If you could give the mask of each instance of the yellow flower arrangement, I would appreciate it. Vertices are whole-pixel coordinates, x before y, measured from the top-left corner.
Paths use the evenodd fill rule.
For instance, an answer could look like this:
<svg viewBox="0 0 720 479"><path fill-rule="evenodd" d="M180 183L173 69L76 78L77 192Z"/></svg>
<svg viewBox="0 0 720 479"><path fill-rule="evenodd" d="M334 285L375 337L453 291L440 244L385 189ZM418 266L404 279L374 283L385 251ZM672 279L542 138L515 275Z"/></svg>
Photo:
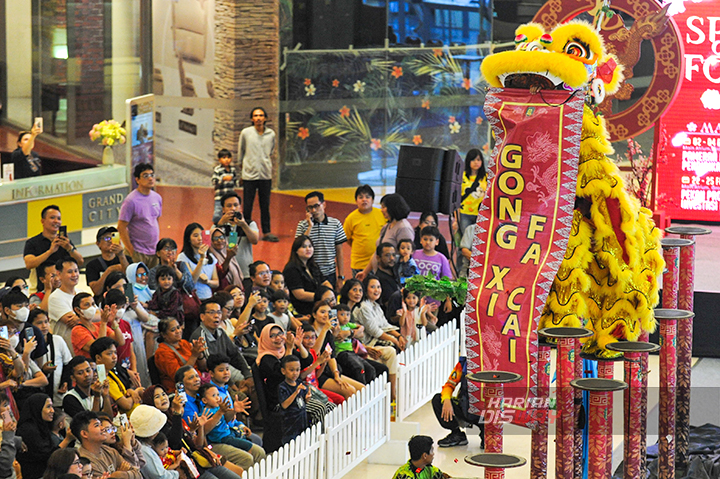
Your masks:
<svg viewBox="0 0 720 479"><path fill-rule="evenodd" d="M102 139L101 144L105 146L112 146L116 143L123 144L126 142L126 131L116 120L103 120L103 121L93 126L89 133L89 136L92 141L96 141Z"/></svg>

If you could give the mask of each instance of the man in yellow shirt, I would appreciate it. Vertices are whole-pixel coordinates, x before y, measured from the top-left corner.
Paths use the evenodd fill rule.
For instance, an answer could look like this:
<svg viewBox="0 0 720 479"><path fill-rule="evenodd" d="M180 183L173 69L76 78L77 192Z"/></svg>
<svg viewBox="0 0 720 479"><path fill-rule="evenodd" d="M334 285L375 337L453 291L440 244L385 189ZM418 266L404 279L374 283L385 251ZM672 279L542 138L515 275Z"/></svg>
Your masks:
<svg viewBox="0 0 720 479"><path fill-rule="evenodd" d="M354 277L368 265L374 253L381 229L386 221L380 210L372 206L376 194L368 184L357 187L355 194L355 198L358 208L347 216L343 226L348 242L351 246L351 267Z"/></svg>

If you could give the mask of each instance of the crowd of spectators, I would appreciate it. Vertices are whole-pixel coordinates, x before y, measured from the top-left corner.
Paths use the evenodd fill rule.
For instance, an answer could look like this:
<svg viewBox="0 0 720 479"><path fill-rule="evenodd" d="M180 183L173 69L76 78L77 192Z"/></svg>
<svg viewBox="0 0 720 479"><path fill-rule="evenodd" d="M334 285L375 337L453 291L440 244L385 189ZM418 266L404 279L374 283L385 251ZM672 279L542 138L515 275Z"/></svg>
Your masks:
<svg viewBox="0 0 720 479"><path fill-rule="evenodd" d="M314 423L322 422L326 414L384 372L390 382L393 402L399 353L419 339L419 330L434 331L438 325L457 317L459 307L450 300L423 299L403 287L405 279L417 273L451 278L464 273L455 268L434 212L422 213L417 229L408 222L409 208L402 196L388 193L374 208L375 192L365 184L355 191L357 207L343 222L327 214L323 192L314 191L305 196L306 216L299 220L287 260L253 257L252 247L260 239L256 223L245 221L239 196L232 188L219 198L213 226L193 222L185 228L180 248L173 238L161 238L157 220L162 213L162 198L155 192L153 167L143 163L133 170L138 187L121 205L119 225L100 228L96 237L98 256L86 264L64 230L59 206L50 205L41 212L42 233L27 240L24 258L30 275L10 278L3 289L0 322L0 420L3 433L0 454L0 477L15 477L14 463L25 479L63 477L174 478L180 476L232 479ZM343 243L350 242L352 278L344 278Z"/></svg>

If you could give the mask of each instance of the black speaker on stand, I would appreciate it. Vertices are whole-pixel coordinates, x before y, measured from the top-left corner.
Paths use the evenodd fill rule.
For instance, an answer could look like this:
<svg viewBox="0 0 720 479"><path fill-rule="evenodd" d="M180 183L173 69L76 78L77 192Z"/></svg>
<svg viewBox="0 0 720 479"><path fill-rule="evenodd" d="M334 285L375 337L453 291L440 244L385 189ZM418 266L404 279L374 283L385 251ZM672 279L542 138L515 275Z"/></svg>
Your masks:
<svg viewBox="0 0 720 479"><path fill-rule="evenodd" d="M396 192L404 198L412 211L420 212L429 211L451 214L460 204L462 177L464 166L464 162L456 150L452 150L406 145L402 145L399 152L396 182Z"/></svg>

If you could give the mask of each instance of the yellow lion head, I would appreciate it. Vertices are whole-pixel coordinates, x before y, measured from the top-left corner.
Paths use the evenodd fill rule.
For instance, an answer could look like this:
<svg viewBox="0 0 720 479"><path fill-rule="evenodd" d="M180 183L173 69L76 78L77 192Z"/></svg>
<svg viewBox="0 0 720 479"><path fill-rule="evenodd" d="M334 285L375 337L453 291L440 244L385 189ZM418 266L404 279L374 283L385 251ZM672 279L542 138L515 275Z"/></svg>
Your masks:
<svg viewBox="0 0 720 479"><path fill-rule="evenodd" d="M603 102L606 93L611 94L617 91L623 78L622 68L614 55L607 53L602 39L590 24L578 20L556 26L550 33L545 31L542 25L531 23L520 26L516 31L516 50L489 55L481 64L481 71L487 82L493 87L544 90L560 89L565 90L591 89L590 94L596 103Z"/></svg>

